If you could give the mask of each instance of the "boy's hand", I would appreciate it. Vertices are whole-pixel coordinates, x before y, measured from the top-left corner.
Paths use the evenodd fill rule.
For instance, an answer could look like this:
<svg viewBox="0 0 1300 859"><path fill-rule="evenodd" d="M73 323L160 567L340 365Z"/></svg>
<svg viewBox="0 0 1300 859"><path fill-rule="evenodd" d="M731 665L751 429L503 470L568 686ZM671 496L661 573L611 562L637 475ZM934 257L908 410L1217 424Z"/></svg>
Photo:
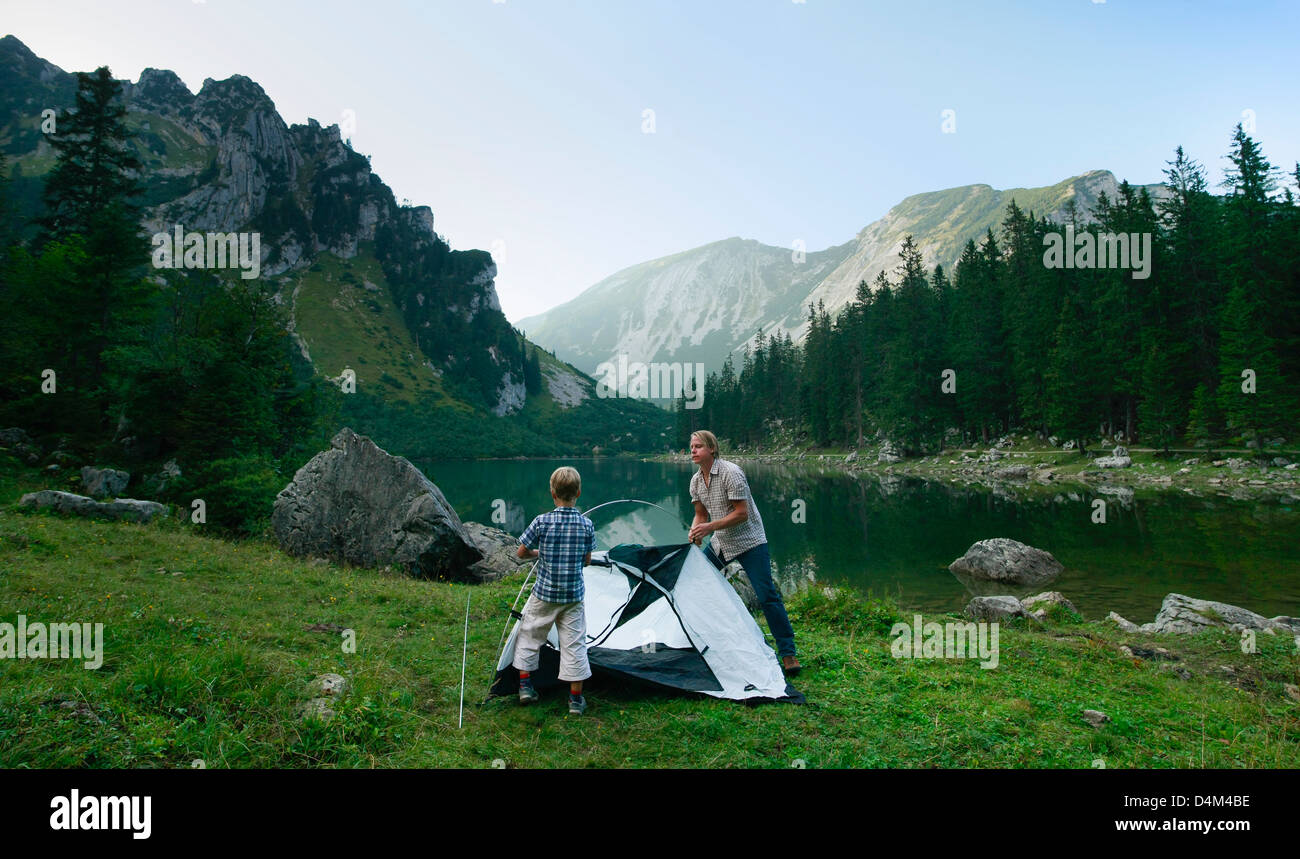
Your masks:
<svg viewBox="0 0 1300 859"><path fill-rule="evenodd" d="M517 557L524 559L529 559L538 557L539 552L536 550L527 548L521 544L517 550Z"/></svg>

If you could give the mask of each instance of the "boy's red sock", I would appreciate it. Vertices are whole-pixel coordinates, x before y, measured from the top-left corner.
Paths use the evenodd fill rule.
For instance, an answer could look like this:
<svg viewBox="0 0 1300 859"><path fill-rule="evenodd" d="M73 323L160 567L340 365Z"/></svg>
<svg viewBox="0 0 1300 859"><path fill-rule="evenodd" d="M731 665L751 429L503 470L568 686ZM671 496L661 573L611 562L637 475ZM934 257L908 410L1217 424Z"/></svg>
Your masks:
<svg viewBox="0 0 1300 859"><path fill-rule="evenodd" d="M530 678L530 672L520 671L519 676L521 680L526 680Z"/></svg>

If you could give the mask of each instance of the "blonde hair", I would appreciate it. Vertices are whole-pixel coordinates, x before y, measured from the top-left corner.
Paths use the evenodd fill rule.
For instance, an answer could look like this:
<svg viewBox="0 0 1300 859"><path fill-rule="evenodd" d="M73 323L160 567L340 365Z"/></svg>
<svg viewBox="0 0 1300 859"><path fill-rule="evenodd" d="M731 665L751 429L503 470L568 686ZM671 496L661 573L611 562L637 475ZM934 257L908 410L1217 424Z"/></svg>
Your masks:
<svg viewBox="0 0 1300 859"><path fill-rule="evenodd" d="M568 502L574 501L579 495L581 488L581 478L577 470L568 466L563 466L555 470L550 477L550 490L557 499Z"/></svg>
<svg viewBox="0 0 1300 859"><path fill-rule="evenodd" d="M705 430L699 430L691 433L691 438L693 439L698 437L704 444L708 448L712 451L713 456L716 458L719 452L719 444L717 438L711 431Z"/></svg>

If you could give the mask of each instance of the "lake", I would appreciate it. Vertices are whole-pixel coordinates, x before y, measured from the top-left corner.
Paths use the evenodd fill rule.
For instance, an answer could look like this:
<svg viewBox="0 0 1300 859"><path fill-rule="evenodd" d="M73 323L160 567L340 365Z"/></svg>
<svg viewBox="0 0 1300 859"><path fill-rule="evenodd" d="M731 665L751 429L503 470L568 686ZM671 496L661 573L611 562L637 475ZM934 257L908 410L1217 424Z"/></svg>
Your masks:
<svg viewBox="0 0 1300 859"><path fill-rule="evenodd" d="M1300 513L1279 499L1245 501L1172 492L1136 496L1101 495L1086 487L1062 487L1054 499L1015 500L993 490L964 488L907 478L852 475L805 466L746 462L742 464L763 519L778 577L786 584L801 578L894 598L905 610L960 611L972 595L946 568L976 540L1005 536L1051 552L1066 569L1052 584L1016 595L1051 589L1062 591L1089 619L1101 618L1113 609L1136 623L1151 621L1169 591L1236 604L1267 616L1300 614ZM662 506L674 515L643 505L613 505L592 512L602 548L620 542L685 543L682 525L693 517L687 489L694 467L684 455L680 464L622 459L415 462L441 489L462 519L490 524L518 535L534 516L552 508L548 487L549 474L560 465L574 465L583 476L582 511L616 499L638 499ZM1107 500L1106 523L1094 524L1092 500L1098 496Z"/></svg>

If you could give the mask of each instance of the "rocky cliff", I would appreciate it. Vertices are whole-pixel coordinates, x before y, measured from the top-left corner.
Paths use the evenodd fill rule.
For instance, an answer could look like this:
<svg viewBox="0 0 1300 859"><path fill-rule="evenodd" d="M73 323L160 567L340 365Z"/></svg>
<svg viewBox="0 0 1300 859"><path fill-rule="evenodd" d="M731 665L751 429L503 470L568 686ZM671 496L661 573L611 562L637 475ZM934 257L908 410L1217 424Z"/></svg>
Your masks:
<svg viewBox="0 0 1300 859"><path fill-rule="evenodd" d="M205 81L196 95L172 72L149 68L135 82L123 81L123 93L146 188L143 227L150 233L170 233L178 224L188 231L259 232L262 277L287 287L323 253L347 260L368 252L381 264L391 296L431 369L457 382L472 402L502 416L524 405L522 354L516 335L502 313L493 283L497 271L489 253L478 250L453 251L435 231L433 213L428 207L398 205L390 188L371 170L369 161L342 139L338 125L287 125L262 87L243 75ZM19 39L9 35L0 40L0 143L15 168L16 200L34 215L41 177L53 164L54 154L42 128L43 110L54 109L56 117L74 103L75 76L35 56Z"/></svg>

